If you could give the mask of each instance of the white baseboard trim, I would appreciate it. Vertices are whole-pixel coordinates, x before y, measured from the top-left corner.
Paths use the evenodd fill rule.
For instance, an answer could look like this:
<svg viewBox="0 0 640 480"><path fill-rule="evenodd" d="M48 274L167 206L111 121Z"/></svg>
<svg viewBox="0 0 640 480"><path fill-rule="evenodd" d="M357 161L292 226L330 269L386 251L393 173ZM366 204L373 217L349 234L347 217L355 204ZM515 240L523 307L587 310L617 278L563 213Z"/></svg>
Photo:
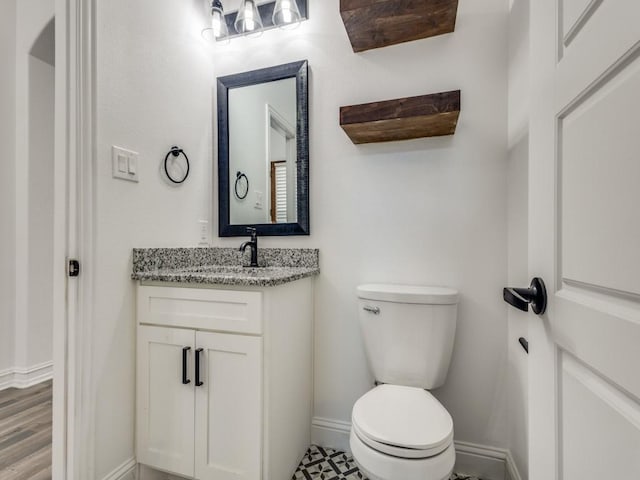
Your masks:
<svg viewBox="0 0 640 480"><path fill-rule="evenodd" d="M351 453L349 442L349 437L351 429L351 423L342 421L318 417L312 418L312 444L347 452Z"/></svg>
<svg viewBox="0 0 640 480"><path fill-rule="evenodd" d="M49 380L53 379L53 364L52 361L26 368L22 368L16 367L0 372L0 390L11 388L17 388L21 389L28 388Z"/></svg>
<svg viewBox="0 0 640 480"><path fill-rule="evenodd" d="M456 472L479 476L485 480L522 480L511 454L509 450L465 442L455 441L456 455ZM313 417L312 422L312 443L324 447L350 452L349 443L349 436L352 425L348 422L319 417Z"/></svg>
<svg viewBox="0 0 640 480"><path fill-rule="evenodd" d="M13 369L9 369L9 370L0 371L0 391L7 389L12 387L13 383L13 378L14 374Z"/></svg>
<svg viewBox="0 0 640 480"><path fill-rule="evenodd" d="M484 480L505 480L506 468L507 450L488 446L459 441L455 441L456 455L456 461L455 472L465 474L481 477Z"/></svg>
<svg viewBox="0 0 640 480"><path fill-rule="evenodd" d="M135 480L137 463L135 458L131 458L118 467L104 478L103 480Z"/></svg>
<svg viewBox="0 0 640 480"><path fill-rule="evenodd" d="M138 480L185 480L184 477L175 476L161 471L158 471L144 465L139 465L139 475Z"/></svg>
<svg viewBox="0 0 640 480"><path fill-rule="evenodd" d="M512 455L510 450L507 451L506 466L506 480L522 480L522 476L521 476L518 468Z"/></svg>

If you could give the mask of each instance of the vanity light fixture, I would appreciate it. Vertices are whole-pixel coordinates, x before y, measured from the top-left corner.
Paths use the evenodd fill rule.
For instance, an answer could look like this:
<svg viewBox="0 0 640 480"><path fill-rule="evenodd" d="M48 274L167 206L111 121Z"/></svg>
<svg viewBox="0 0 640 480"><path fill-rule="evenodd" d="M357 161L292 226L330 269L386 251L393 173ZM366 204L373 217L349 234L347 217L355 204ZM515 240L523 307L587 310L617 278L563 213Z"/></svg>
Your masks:
<svg viewBox="0 0 640 480"><path fill-rule="evenodd" d="M223 0L210 0L211 27L206 28L201 32L204 38L211 41L227 41L235 37L245 35L260 35L263 31L278 27L284 29L292 29L308 18L308 0L242 0L239 10L225 13L223 6Z"/></svg>

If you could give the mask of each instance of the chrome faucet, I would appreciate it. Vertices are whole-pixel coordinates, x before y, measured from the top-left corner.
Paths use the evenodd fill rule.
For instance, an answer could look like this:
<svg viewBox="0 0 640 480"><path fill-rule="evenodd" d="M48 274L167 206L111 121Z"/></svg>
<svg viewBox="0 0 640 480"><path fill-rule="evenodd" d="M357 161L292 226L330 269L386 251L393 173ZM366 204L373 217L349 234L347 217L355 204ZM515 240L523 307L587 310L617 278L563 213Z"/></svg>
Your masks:
<svg viewBox="0 0 640 480"><path fill-rule="evenodd" d="M247 231L251 236L251 240L243 243L242 244L239 249L243 253L247 247L251 247L251 254L250 267L259 267L257 258L258 254L258 245L257 232L256 228L248 227Z"/></svg>

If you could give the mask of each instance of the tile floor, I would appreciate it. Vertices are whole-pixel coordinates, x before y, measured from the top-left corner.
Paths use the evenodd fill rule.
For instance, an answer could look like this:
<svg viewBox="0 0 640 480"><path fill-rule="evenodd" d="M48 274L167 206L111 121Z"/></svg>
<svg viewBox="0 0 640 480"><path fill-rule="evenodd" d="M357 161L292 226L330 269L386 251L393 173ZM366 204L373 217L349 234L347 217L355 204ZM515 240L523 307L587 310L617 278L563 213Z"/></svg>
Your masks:
<svg viewBox="0 0 640 480"><path fill-rule="evenodd" d="M294 475L292 480L367 480L364 476L358 469L352 457L342 452L315 446L311 446L305 455ZM451 480L481 480L476 478L453 473Z"/></svg>

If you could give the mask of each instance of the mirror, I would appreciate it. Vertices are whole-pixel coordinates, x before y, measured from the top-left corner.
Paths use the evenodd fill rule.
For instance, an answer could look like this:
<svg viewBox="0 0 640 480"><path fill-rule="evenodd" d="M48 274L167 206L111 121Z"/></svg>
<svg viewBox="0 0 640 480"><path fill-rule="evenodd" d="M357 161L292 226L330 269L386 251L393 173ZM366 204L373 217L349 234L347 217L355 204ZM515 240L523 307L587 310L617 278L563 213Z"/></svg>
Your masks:
<svg viewBox="0 0 640 480"><path fill-rule="evenodd" d="M308 62L302 61L218 78L218 171L219 193L219 237L247 236L247 227L255 227L260 235L309 235Z"/></svg>

